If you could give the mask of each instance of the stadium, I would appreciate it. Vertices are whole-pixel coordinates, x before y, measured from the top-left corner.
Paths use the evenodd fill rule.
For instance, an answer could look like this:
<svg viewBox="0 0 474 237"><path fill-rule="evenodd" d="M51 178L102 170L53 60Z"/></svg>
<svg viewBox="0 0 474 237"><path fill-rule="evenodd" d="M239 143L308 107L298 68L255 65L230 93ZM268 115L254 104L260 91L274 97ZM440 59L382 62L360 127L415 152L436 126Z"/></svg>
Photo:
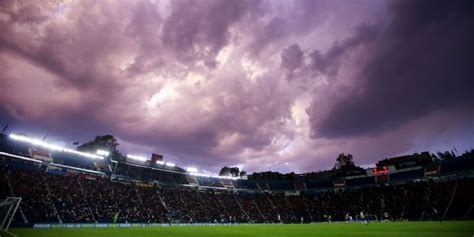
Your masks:
<svg viewBox="0 0 474 237"><path fill-rule="evenodd" d="M127 237L131 236L196 237L325 236L344 237L405 236L474 237L474 0L74 0L0 0L0 237Z"/></svg>
<svg viewBox="0 0 474 237"><path fill-rule="evenodd" d="M202 174L195 167L184 169L163 161L163 157L149 160L131 155L119 161L108 158L109 153L98 149L96 153L81 152L17 134L2 135L0 141L2 188L1 192L3 228L14 227L12 232L27 236L34 233L43 236L81 235L85 233L91 236L114 236L121 233L170 236L199 236L238 235L247 231L256 235L272 234L284 236L297 232L304 236L311 236L319 232L324 235L349 231L354 235L362 236L371 229L398 235L397 227L404 226L410 230L405 234L414 236L422 233L454 236L469 234L474 230L470 222L449 222L455 220L474 220L474 152L470 151L454 159L436 160L427 152L382 160L374 167L366 169L356 168L342 172L335 170L297 175L283 175L276 173L264 173L247 176L214 176Z"/></svg>

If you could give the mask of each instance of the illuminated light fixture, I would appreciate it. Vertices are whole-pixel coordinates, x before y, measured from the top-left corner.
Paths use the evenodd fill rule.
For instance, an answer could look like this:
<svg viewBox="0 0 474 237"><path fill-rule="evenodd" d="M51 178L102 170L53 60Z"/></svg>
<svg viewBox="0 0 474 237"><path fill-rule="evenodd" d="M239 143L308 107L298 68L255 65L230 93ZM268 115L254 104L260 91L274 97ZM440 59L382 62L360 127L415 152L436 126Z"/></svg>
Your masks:
<svg viewBox="0 0 474 237"><path fill-rule="evenodd" d="M127 159L128 158L139 161L147 161L147 158L139 156L133 155L127 155Z"/></svg>
<svg viewBox="0 0 474 237"><path fill-rule="evenodd" d="M211 176L213 177L221 179L227 179L238 180L239 178L238 177L226 176Z"/></svg>
<svg viewBox="0 0 474 237"><path fill-rule="evenodd" d="M64 152L74 154L85 157L93 159L102 159L110 154L108 151L101 150L97 150L95 154L83 152L63 147L55 144L51 144L47 143L42 140L31 138L25 136L14 134L10 134L9 137L14 140L29 143L33 145L42 147L50 150ZM194 176L208 177L210 178L227 179L238 180L239 177L226 176L222 176L209 174L198 173L198 169L194 167L187 167L187 172ZM147 161L148 159L144 157L140 156L132 155L127 155L127 158L140 161ZM168 167L173 167L177 166L174 163L161 161L156 161L157 164L161 165L165 165Z"/></svg>
<svg viewBox="0 0 474 237"><path fill-rule="evenodd" d="M239 177L225 176L214 175L210 174L206 174L194 172L190 172L191 175L195 176L211 178L223 179L227 179L236 180L240 179Z"/></svg>
<svg viewBox="0 0 474 237"><path fill-rule="evenodd" d="M198 171L198 169L194 167L187 167L187 170L186 168L187 172L192 173L197 173Z"/></svg>
<svg viewBox="0 0 474 237"><path fill-rule="evenodd" d="M97 159L104 159L104 157L89 153L81 152L79 152L79 151L66 148L65 147L63 151L69 153L75 154L81 156L83 156L88 158Z"/></svg>
<svg viewBox="0 0 474 237"><path fill-rule="evenodd" d="M38 139L30 138L25 136L13 134L10 134L9 137L14 140L20 141L32 144L32 145L42 147L50 150L55 151L70 153L89 158L94 159L105 159L102 156L84 152L80 152L76 150L69 149L55 144L50 144Z"/></svg>
<svg viewBox="0 0 474 237"><path fill-rule="evenodd" d="M52 144L47 143L41 140L31 138L24 136L14 134L10 134L9 137L15 140L21 141L33 144L33 145L43 147L51 150L58 151L63 151L64 149L64 148L58 145Z"/></svg>
<svg viewBox="0 0 474 237"><path fill-rule="evenodd" d="M96 154L102 156L106 157L109 156L110 152L109 154L109 151L102 150L98 149L96 152Z"/></svg>

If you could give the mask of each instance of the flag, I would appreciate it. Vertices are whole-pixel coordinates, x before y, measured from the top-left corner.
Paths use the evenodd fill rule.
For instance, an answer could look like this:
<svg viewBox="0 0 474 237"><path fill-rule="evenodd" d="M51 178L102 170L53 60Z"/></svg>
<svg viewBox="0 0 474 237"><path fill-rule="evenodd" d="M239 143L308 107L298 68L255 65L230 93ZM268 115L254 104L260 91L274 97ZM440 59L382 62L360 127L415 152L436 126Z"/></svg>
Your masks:
<svg viewBox="0 0 474 237"><path fill-rule="evenodd" d="M11 124L8 122L4 127L2 130L3 135L9 126Z"/></svg>
<svg viewBox="0 0 474 237"><path fill-rule="evenodd" d="M48 131L47 131L43 138L43 141L45 141L48 135Z"/></svg>

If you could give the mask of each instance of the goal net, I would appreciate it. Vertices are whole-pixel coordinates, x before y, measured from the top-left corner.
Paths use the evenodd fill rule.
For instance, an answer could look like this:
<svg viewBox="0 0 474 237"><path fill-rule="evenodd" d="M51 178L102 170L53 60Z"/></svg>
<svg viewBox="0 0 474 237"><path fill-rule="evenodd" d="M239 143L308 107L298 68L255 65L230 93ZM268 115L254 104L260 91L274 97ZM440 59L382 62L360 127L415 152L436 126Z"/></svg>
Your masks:
<svg viewBox="0 0 474 237"><path fill-rule="evenodd" d="M7 231L19 206L21 199L20 197L8 197L0 203L0 231Z"/></svg>

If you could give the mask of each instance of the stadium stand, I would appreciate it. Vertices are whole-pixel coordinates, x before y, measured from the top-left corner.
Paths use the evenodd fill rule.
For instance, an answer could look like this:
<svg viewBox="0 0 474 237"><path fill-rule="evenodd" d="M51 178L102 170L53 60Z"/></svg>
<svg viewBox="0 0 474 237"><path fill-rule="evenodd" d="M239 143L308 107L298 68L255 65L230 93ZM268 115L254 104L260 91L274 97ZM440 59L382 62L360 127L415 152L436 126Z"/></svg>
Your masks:
<svg viewBox="0 0 474 237"><path fill-rule="evenodd" d="M473 157L463 157L456 160L426 162L426 155L415 155L413 163L407 156L393 160L385 159L380 169L373 171L368 170L353 176L335 175L325 171L323 175L290 175L283 178L271 173L272 180L259 175L256 179L223 180L217 177L205 177L195 176L175 167L168 169L121 161L98 168L95 161L61 152L51 152L53 163L35 159L28 146L19 145L2 135L0 139L0 198L11 196L23 197L13 222L13 226L30 226L41 223L289 223L335 221L345 221L348 214L358 220L361 210L373 219L381 219L385 212L390 213L390 219L401 220L473 219L474 194L473 177ZM383 182L379 182L379 177L384 177ZM67 164L59 167L58 163Z"/></svg>

